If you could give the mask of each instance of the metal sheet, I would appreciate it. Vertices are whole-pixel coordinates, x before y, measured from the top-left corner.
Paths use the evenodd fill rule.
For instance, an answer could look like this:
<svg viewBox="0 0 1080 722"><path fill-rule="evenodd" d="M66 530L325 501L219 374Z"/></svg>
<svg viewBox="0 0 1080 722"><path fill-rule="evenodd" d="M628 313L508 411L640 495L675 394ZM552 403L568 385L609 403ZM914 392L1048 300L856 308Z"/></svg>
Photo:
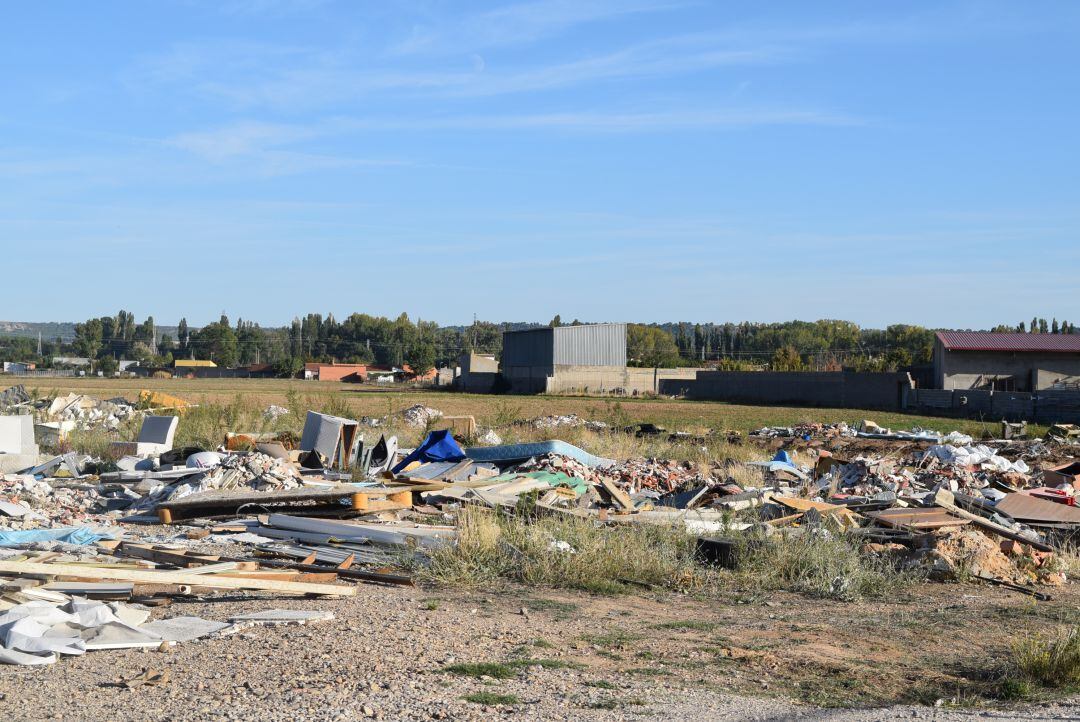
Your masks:
<svg viewBox="0 0 1080 722"><path fill-rule="evenodd" d="M1073 523L1080 524L1080 508L1036 498L1025 494L1011 493L996 504L995 508L1020 521L1055 523Z"/></svg>

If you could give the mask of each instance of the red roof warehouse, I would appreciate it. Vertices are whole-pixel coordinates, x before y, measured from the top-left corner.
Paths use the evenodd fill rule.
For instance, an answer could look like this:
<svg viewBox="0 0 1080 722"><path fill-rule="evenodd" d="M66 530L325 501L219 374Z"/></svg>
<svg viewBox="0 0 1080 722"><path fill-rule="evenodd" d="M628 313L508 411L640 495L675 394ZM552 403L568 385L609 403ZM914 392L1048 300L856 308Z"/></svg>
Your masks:
<svg viewBox="0 0 1080 722"><path fill-rule="evenodd" d="M936 385L944 389L970 389L987 388L1016 391L1034 391L1057 387L1072 386L1080 383L1080 334L991 333L960 331L943 331L936 334L934 362Z"/></svg>

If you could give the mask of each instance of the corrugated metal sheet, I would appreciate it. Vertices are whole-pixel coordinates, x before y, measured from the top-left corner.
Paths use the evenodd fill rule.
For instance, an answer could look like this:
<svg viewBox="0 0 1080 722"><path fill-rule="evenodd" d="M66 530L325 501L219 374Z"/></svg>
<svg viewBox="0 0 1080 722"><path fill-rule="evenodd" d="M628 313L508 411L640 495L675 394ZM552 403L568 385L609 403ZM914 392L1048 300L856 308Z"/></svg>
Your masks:
<svg viewBox="0 0 1080 722"><path fill-rule="evenodd" d="M502 367L505 374L514 367L550 367L553 363L553 328L540 328L519 331L505 332L503 336Z"/></svg>
<svg viewBox="0 0 1080 722"><path fill-rule="evenodd" d="M1072 353L1080 353L1080 334L1038 334L1016 333L992 333L953 331L937 332L937 337L947 350L972 351L1039 352Z"/></svg>
<svg viewBox="0 0 1080 722"><path fill-rule="evenodd" d="M503 333L502 367L505 374L514 375L509 371L515 367L542 367L549 368L556 365L609 366L626 367L626 323L613 323L524 330Z"/></svg>
<svg viewBox="0 0 1080 722"><path fill-rule="evenodd" d="M564 326L554 329L554 364L559 365L613 366L626 367L626 324L614 323L578 326Z"/></svg>

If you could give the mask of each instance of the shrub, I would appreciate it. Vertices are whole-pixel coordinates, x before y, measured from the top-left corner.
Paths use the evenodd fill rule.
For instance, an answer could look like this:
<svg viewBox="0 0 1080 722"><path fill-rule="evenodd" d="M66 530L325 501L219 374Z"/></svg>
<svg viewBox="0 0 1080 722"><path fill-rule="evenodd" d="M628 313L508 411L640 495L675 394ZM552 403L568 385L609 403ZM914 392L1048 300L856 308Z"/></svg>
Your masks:
<svg viewBox="0 0 1080 722"><path fill-rule="evenodd" d="M1012 654L1012 666L1019 677L1044 687L1071 689L1080 688L1080 625L1069 628L1059 629L1054 632L1032 636L1022 640L1013 645Z"/></svg>

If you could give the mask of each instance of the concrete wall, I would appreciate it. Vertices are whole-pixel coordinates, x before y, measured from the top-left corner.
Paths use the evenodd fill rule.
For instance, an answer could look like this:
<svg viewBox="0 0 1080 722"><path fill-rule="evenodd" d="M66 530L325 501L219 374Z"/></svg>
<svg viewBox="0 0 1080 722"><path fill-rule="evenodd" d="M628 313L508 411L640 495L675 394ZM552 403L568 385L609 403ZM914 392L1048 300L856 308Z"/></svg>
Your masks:
<svg viewBox="0 0 1080 722"><path fill-rule="evenodd" d="M478 373L490 373L499 371L499 362L492 356L474 353L464 353L459 358L459 366L461 374Z"/></svg>
<svg viewBox="0 0 1080 722"><path fill-rule="evenodd" d="M661 383L660 391L664 394L675 393L682 387L687 398L709 400L741 401L751 403L808 405L847 408L897 409L901 407L904 390L913 387L910 377L904 373L806 372L767 372L699 371L694 382L668 381Z"/></svg>
<svg viewBox="0 0 1080 722"><path fill-rule="evenodd" d="M586 393L636 395L657 392L657 386L665 382L680 380L691 383L696 377L698 369L691 368L657 369L626 367L567 365L556 365L552 376L548 379L545 390L550 393Z"/></svg>
<svg viewBox="0 0 1080 722"><path fill-rule="evenodd" d="M985 385L994 378L1013 378L1016 391L1035 391L1050 387L1056 380L1080 377L1080 354L962 351L945 351L938 342L935 351L935 374L941 389L972 389Z"/></svg>
<svg viewBox="0 0 1080 722"><path fill-rule="evenodd" d="M499 374L494 372L472 372L468 373L463 373L454 380L454 385L457 390L470 393L493 393L495 389Z"/></svg>
<svg viewBox="0 0 1080 722"><path fill-rule="evenodd" d="M903 406L904 410L918 413L990 420L1026 420L1041 423L1080 423L1080 391L1068 390L1046 390L1035 392L1015 392L965 389L957 390L911 389L905 393Z"/></svg>

